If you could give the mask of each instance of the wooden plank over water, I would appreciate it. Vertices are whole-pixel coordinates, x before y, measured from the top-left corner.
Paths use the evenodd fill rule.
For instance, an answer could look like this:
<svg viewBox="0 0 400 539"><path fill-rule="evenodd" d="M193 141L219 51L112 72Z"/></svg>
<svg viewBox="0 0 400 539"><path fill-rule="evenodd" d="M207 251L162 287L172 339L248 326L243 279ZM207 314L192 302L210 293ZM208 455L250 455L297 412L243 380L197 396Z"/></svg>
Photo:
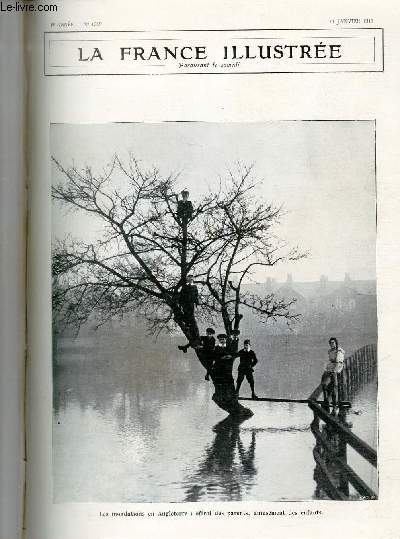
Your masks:
<svg viewBox="0 0 400 539"><path fill-rule="evenodd" d="M299 399L281 398L263 397L259 397L256 399L249 397L238 397L238 400L251 401L256 402L260 401L261 402L267 402L290 403L301 403L308 404L310 399ZM343 401L338 404L344 406L349 406L352 404L347 401ZM324 404L324 401L314 401L320 404Z"/></svg>

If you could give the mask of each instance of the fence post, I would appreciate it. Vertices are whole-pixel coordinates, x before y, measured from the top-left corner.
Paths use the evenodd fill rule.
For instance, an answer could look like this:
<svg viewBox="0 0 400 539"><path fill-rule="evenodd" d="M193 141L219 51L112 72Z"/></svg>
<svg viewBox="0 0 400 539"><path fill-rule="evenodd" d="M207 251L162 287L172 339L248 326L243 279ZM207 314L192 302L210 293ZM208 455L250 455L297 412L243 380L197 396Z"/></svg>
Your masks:
<svg viewBox="0 0 400 539"><path fill-rule="evenodd" d="M343 369L341 372L337 374L337 396L338 402L341 402L343 399L344 401L343 390Z"/></svg>
<svg viewBox="0 0 400 539"><path fill-rule="evenodd" d="M343 437L339 435L338 451L338 455L347 465L347 444ZM349 495L349 483L346 474L342 471L341 471L339 480L340 488L344 495L348 497ZM348 426L346 419L347 414L345 407L341 407L339 411L339 419L344 425Z"/></svg>
<svg viewBox="0 0 400 539"><path fill-rule="evenodd" d="M368 348L367 354L368 372L368 380L369 382L372 378L371 363L371 345L369 345Z"/></svg>
<svg viewBox="0 0 400 539"><path fill-rule="evenodd" d="M364 386L363 385L363 368L364 364L363 359L363 351L361 348L360 353L360 387Z"/></svg>

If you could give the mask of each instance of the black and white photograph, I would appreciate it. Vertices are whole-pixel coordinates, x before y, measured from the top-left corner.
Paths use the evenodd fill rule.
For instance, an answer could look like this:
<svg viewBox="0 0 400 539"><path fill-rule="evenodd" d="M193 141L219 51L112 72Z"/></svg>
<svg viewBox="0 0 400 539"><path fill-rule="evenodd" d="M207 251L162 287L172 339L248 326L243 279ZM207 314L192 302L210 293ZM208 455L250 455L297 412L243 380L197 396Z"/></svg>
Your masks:
<svg viewBox="0 0 400 539"><path fill-rule="evenodd" d="M52 470L54 503L230 502L257 501L369 500L378 498L377 450L378 430L376 251L376 126L373 120L330 120L233 123L191 122L75 124L53 123L50 130L52 196L52 346L53 392Z"/></svg>

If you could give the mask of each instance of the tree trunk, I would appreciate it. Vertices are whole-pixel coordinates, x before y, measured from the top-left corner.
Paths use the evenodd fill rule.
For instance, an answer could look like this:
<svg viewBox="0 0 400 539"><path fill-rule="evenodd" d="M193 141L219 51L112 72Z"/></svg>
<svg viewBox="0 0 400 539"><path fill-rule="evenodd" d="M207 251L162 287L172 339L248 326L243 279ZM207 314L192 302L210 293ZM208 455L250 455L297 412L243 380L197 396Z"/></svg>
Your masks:
<svg viewBox="0 0 400 539"><path fill-rule="evenodd" d="M213 393L212 399L217 405L219 407L233 417L244 418L253 416L253 412L249 409L240 404L235 394L231 394L223 390L216 390L214 394Z"/></svg>
<svg viewBox="0 0 400 539"><path fill-rule="evenodd" d="M232 417L243 418L247 418L252 416L253 412L239 403L237 396L234 390L234 385L228 380L224 381L216 380L211 372L210 376L214 385L215 391L212 397L213 401L223 410L229 413ZM188 338L189 342L194 342L197 337L190 329L191 321L187 320L185 326L182 322L178 322L184 335ZM204 362L204 359L199 350L195 349L196 354L201 364L203 365L207 373L207 367Z"/></svg>
<svg viewBox="0 0 400 539"><path fill-rule="evenodd" d="M234 383L227 379L226 381L216 379L212 373L209 374L214 386L215 391L211 399L223 410L229 413L232 417L247 418L252 416L253 412L239 403L237 396L235 392ZM204 363L200 352L196 349L196 355L203 366L207 369L207 367Z"/></svg>
<svg viewBox="0 0 400 539"><path fill-rule="evenodd" d="M237 418L247 418L252 416L253 412L239 403L237 396L234 390L234 384L227 380L226 382L216 381L211 373L210 375L215 389L212 399L220 408L229 413L230 416ZM197 323L194 314L190 320L186 314L182 316L180 306L178 305L174 308L175 314L175 320L178 324L192 346L197 346L199 343L199 336ZM187 233L188 221L186 218L182 220L182 242L181 265L181 276L182 282L185 282L187 277ZM227 310L223 309L222 314L223 322L229 338L231 337L231 326ZM195 348L196 354L200 362L208 372L200 351Z"/></svg>

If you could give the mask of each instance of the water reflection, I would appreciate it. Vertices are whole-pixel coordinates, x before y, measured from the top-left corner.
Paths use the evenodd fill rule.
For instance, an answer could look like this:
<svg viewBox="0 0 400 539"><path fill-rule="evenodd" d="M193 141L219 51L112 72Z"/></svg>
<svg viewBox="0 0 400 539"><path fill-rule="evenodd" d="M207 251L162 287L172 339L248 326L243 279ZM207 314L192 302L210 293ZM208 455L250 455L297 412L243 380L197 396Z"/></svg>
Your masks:
<svg viewBox="0 0 400 539"><path fill-rule="evenodd" d="M56 502L178 502L184 501L310 499L314 491L313 472L315 465L312 452L315 442L310 430L311 412L306 405L253 402L251 406L256 415L244 424L228 419L221 421L225 414L211 402L213 386L204 380L204 371L191 353L179 354L173 341L160 345L147 342L141 344L128 335L118 338L107 335L59 342L54 371L54 419L53 436L54 494ZM302 397L310 393L318 382L324 358L319 359L313 343L307 354L297 341L290 344L292 353L271 338L266 345L265 359L257 366L256 383L260 395ZM377 393L370 393L362 405L363 415L353 417L360 436L368 441L371 420L366 408L374 409Z"/></svg>
<svg viewBox="0 0 400 539"><path fill-rule="evenodd" d="M338 421L323 423L316 413L310 428L316 440L313 452L316 465L314 471L314 479L316 483L315 498L320 499L348 500L353 499L375 499L376 495L371 487L376 488L374 482L365 483L359 474L349 466L346 433L350 432L353 425L347 418L348 407L340 407L338 415L334 409L330 414ZM363 462L365 468L366 461L360 455L358 459ZM339 429L340 425L345 427L344 432ZM329 406L324 409L329 413Z"/></svg>
<svg viewBox="0 0 400 539"><path fill-rule="evenodd" d="M256 446L256 430L251 430L251 440L247 448L241 440L240 425L245 419L239 420L228 417L215 425L213 429L215 436L211 446L206 448L204 458L199 464L195 473L190 475L185 481L187 483L185 501L199 501L218 491L220 495L220 499L238 501L242 499L243 490L249 491L254 483L257 472L254 462Z"/></svg>
<svg viewBox="0 0 400 539"><path fill-rule="evenodd" d="M192 369L198 366L177 355L174 347L164 346L163 351L151 346L142 350L137 347L133 359L130 351L135 348L128 338L124 341L103 339L95 340L85 340L83 344L80 339L59 347L58 360L54 367L53 405L55 416L65 412L73 405L78 405L81 411L93 410L104 416L113 415L122 430L126 430L128 423L135 424L135 430L141 429L149 433L156 433L159 427L160 413L165 403L180 403L189 400L196 388L194 382L199 377L190 375Z"/></svg>
<svg viewBox="0 0 400 539"><path fill-rule="evenodd" d="M347 464L347 445L344 441L342 436L334 429L328 425L324 424L321 427L319 421L316 417L311 424L311 429L316 439L316 444L313 453L316 462L316 466L314 470L314 479L316 482L315 499L322 499L330 498L335 499L346 499L349 495L349 486L348 477L344 470L343 466L338 463L338 458L342 463ZM338 418L342 424L348 427L353 426L346 419L346 410L341 408Z"/></svg>

